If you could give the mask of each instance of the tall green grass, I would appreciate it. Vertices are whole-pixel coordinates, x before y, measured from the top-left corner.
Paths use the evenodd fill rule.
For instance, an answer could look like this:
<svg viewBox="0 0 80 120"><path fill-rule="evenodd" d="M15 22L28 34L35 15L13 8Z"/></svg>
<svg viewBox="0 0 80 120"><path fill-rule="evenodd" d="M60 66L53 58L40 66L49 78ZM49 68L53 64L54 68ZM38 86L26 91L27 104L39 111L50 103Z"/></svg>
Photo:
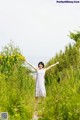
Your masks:
<svg viewBox="0 0 80 120"><path fill-rule="evenodd" d="M58 61L61 63L59 65L55 67L50 69L50 70L46 72L46 77L45 75L46 80L47 96L43 113L43 118L39 120L80 120L80 32L77 33L76 34L72 33L70 34L71 38L72 38L76 41L74 45L73 46L69 44L69 46L67 46L64 53L62 51L49 61L46 66L48 66Z"/></svg>
<svg viewBox="0 0 80 120"><path fill-rule="evenodd" d="M59 84L56 80L57 79L53 79L53 81L47 88L47 96L45 106L44 113L43 111L44 116L42 120L80 120L80 68L78 72L78 70L74 71L73 68L69 68L71 69L65 71L66 73L67 78L66 76L66 78L64 77Z"/></svg>
<svg viewBox="0 0 80 120"><path fill-rule="evenodd" d="M7 47L8 49L3 48L5 49L1 52L0 63L0 112L8 112L9 116L9 120L31 120L34 111L33 108L34 110L33 104L34 106L34 86L35 82L31 75L30 76L31 71L26 67L23 67L22 65L25 61L25 59L19 51L19 50L11 45L8 45Z"/></svg>

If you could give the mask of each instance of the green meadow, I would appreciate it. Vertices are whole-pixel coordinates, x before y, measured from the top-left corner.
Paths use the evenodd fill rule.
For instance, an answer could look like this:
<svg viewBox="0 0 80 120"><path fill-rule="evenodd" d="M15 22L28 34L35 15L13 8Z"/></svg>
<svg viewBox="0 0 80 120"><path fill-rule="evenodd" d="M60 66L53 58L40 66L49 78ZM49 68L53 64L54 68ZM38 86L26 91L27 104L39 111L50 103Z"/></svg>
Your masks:
<svg viewBox="0 0 80 120"><path fill-rule="evenodd" d="M80 32L78 31L75 33L71 32L69 36L70 38L74 40L75 43L73 45L69 44L69 45L65 47L65 51L64 52L60 51L60 52L56 54L56 56L51 59L45 66L46 67L58 61L59 61L59 65L56 66L47 71L45 76L47 96L44 101L40 99L40 103L38 105L37 110L39 118L38 120L80 120ZM22 65L26 62L25 58L21 52L19 48L16 47L11 44L9 44L4 47L0 53L0 112L8 112L9 116L9 120L32 120L34 112L35 112L35 98L34 94L35 90L35 81L32 75L31 76L32 71L31 69Z"/></svg>

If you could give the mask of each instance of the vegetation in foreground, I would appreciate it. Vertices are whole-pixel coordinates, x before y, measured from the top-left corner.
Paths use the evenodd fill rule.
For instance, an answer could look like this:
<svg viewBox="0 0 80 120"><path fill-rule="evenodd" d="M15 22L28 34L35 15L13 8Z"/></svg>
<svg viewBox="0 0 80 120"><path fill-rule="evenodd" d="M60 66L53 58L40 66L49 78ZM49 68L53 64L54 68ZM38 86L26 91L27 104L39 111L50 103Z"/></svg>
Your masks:
<svg viewBox="0 0 80 120"><path fill-rule="evenodd" d="M47 66L56 62L57 61L61 62L60 63L59 65L54 68L50 69L46 74L46 82L47 92L47 96L45 104L45 108L43 114L44 118L43 116L42 120L80 120L80 32L74 33L71 32L70 34L70 38L74 40L75 42L76 43L72 46L71 44L65 48L65 52L63 54L61 50L59 54L58 54L47 63Z"/></svg>
<svg viewBox="0 0 80 120"><path fill-rule="evenodd" d="M43 117L38 119L41 120L80 120L80 32L74 33L71 32L69 37L75 41L75 43L74 45L68 44L70 45L65 48L65 52L63 53L62 51L49 61L46 66L48 66L58 61L61 63L58 65L46 72L46 77L45 75L46 82L47 96L44 102L43 103L38 105L38 109L37 109L39 116L41 116ZM18 48L16 48L10 44L8 46L4 47L4 48L0 54L0 111L8 111L9 115L9 120L31 120L34 112L34 94L35 82L30 74L31 72L26 66L26 68L21 65L25 62L25 57L23 56Z"/></svg>
<svg viewBox="0 0 80 120"><path fill-rule="evenodd" d="M34 96L34 81L31 75L30 76L31 71L27 68L26 68L21 65L25 62L25 58L21 53L19 49L14 47L12 44L7 44L9 45L5 46L0 54L0 111L3 112L8 112L9 116L9 120L30 120L32 117L33 112Z"/></svg>

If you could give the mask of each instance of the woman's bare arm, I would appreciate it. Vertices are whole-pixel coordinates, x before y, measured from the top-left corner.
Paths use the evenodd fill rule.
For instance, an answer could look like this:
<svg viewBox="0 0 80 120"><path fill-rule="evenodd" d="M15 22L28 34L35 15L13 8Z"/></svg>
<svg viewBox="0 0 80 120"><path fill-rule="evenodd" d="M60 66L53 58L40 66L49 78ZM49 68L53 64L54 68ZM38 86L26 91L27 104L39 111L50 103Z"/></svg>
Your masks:
<svg viewBox="0 0 80 120"><path fill-rule="evenodd" d="M25 62L30 65L34 70L37 70L37 68L33 65L27 61Z"/></svg>
<svg viewBox="0 0 80 120"><path fill-rule="evenodd" d="M46 71L58 64L60 63L58 62L54 64L53 64L46 68L45 69Z"/></svg>

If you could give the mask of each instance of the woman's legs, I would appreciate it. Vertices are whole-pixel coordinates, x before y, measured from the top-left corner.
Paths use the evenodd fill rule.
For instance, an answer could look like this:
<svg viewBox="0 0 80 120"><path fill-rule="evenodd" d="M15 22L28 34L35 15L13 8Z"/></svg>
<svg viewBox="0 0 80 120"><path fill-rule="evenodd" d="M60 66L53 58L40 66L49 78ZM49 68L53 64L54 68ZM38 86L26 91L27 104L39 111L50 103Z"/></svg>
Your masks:
<svg viewBox="0 0 80 120"><path fill-rule="evenodd" d="M37 97L35 97L35 109L37 109L38 105L39 98Z"/></svg>
<svg viewBox="0 0 80 120"><path fill-rule="evenodd" d="M35 103L34 110L35 111L34 115L38 116L39 115L40 117L39 113L41 113L44 114L42 113L44 109L44 104L45 106L44 102L45 104L45 97L37 97L36 95L35 99Z"/></svg>
<svg viewBox="0 0 80 120"><path fill-rule="evenodd" d="M44 106L45 101L45 97L41 97L41 102Z"/></svg>

